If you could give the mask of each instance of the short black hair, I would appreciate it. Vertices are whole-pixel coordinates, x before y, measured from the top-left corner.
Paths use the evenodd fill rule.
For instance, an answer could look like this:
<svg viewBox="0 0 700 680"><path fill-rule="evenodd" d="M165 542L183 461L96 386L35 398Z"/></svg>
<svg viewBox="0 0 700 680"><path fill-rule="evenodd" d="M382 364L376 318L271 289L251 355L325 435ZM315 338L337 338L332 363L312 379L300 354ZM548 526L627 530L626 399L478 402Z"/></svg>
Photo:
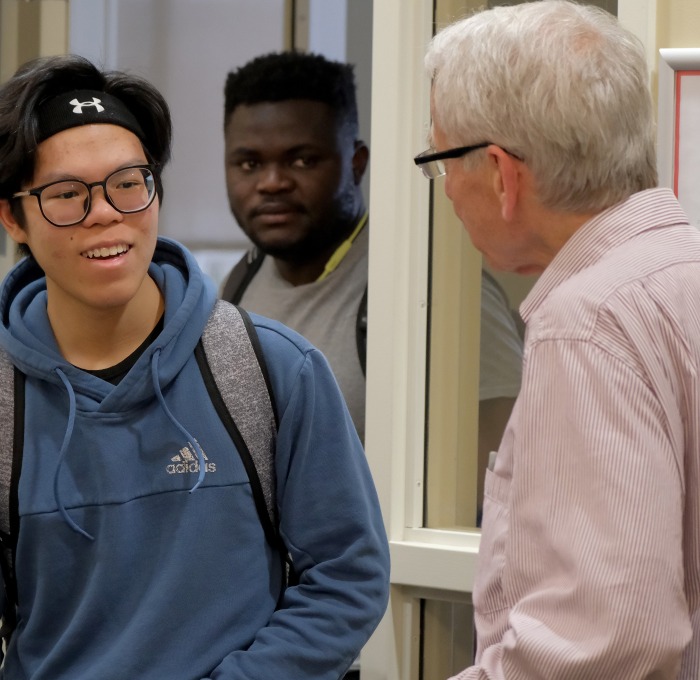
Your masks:
<svg viewBox="0 0 700 680"><path fill-rule="evenodd" d="M102 71L87 59L76 55L42 57L26 63L0 88L0 189L0 199L7 199L33 176L39 129L39 111L44 103L58 94L78 89L94 90L111 94L120 100L135 117L143 130L144 148L149 161L155 165L159 197L163 198L159 172L170 158L172 127L169 109L163 97L153 85L137 76L118 71Z"/></svg>
<svg viewBox="0 0 700 680"><path fill-rule="evenodd" d="M354 72L353 65L329 60L320 55L295 51L283 51L259 56L228 74L224 90L225 99L224 126L228 123L231 115L238 106L279 102L298 99L320 102L328 105L334 113L339 126L345 129L356 139L359 134L359 129Z"/></svg>

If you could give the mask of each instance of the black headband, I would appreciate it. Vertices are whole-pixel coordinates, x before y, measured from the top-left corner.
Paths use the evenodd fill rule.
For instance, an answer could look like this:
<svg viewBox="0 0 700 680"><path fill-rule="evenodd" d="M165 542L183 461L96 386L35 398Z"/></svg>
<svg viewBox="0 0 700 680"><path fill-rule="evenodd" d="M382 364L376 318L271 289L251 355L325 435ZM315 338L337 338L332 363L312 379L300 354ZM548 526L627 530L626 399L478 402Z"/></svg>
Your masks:
<svg viewBox="0 0 700 680"><path fill-rule="evenodd" d="M105 123L121 126L134 133L145 144L144 133L138 121L121 100L105 92L89 90L76 90L58 95L41 105L38 115L38 143L57 133L70 128L86 124Z"/></svg>

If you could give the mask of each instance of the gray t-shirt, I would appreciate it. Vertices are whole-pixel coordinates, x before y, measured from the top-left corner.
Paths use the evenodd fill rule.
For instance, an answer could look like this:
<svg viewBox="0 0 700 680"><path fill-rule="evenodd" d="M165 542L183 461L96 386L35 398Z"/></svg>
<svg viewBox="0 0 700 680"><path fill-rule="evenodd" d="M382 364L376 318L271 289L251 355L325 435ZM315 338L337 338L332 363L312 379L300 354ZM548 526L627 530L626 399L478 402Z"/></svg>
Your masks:
<svg viewBox="0 0 700 680"><path fill-rule="evenodd" d="M522 350L523 344L505 294L494 280L486 273L482 271L481 284L481 315L479 399L484 400L502 397L516 398L520 389L522 365Z"/></svg>
<svg viewBox="0 0 700 680"><path fill-rule="evenodd" d="M357 312L367 284L368 229L363 229L346 255L335 270L323 280L297 286L292 285L280 276L273 258L265 257L260 269L250 283L239 303L244 309L279 321L303 335L326 356L338 382L361 440L364 441L365 418L365 380L358 357L356 338L356 326Z"/></svg>
<svg viewBox="0 0 700 680"><path fill-rule="evenodd" d="M365 417L365 380L358 358L356 339L356 325L357 311L367 284L368 230L364 228L336 270L324 280L295 287L280 276L273 258L267 256L239 302L244 309L278 320L301 334L324 353L332 368L346 401L360 438L364 441ZM503 293L487 274L482 273L480 365L479 400L517 396L521 377L522 343L506 299Z"/></svg>

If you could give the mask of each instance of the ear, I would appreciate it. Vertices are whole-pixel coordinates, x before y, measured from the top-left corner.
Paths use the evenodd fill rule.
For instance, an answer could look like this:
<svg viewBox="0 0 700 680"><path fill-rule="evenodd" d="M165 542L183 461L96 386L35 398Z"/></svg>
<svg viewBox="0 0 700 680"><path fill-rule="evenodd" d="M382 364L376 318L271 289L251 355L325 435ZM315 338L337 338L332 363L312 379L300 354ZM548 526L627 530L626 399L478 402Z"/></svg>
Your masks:
<svg viewBox="0 0 700 680"><path fill-rule="evenodd" d="M17 243L27 243L27 236L25 230L17 221L11 209L10 201L4 199L0 199L0 222L5 230L13 241Z"/></svg>
<svg viewBox="0 0 700 680"><path fill-rule="evenodd" d="M355 141L355 148L352 161L354 181L356 185L359 185L365 173L367 167L369 156L369 152L368 148L364 142L360 140Z"/></svg>
<svg viewBox="0 0 700 680"><path fill-rule="evenodd" d="M493 182L493 188L501 207L501 215L504 220L509 221L513 219L522 188L520 166L521 162L496 145L487 146L487 151L494 167Z"/></svg>

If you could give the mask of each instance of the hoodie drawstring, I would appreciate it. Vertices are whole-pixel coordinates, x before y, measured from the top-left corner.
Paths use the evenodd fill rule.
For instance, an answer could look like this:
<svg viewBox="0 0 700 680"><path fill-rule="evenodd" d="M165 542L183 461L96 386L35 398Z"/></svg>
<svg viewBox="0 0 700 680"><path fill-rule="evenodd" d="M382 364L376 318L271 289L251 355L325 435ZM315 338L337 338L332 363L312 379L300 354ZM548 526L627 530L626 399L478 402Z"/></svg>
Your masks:
<svg viewBox="0 0 700 680"><path fill-rule="evenodd" d="M76 532L91 540L95 538L79 526L70 516L61 499L59 480L60 473L63 463L72 435L74 427L76 411L76 400L74 391L69 381L59 367L54 370L65 386L69 399L69 412L68 421L62 444L59 451L53 486L54 492L54 497L61 515L68 526Z"/></svg>
<svg viewBox="0 0 700 680"><path fill-rule="evenodd" d="M62 518L71 529L89 539L94 541L94 537L82 528L70 517L61 497L59 481L60 474L74 428L76 413L76 398L72 385L60 368L56 368L55 371L66 389L69 399L69 414L63 441L58 456L58 460L54 478L53 488L55 500ZM198 442L174 416L165 402L158 379L158 363L161 349L156 349L152 355L151 364L151 373L154 390L162 409L170 420L196 452L199 466L199 472L198 479L194 486L190 489L190 493L195 491L203 481L206 473L206 464L204 454Z"/></svg>
<svg viewBox="0 0 700 680"><path fill-rule="evenodd" d="M198 479L194 486L190 489L190 493L194 492L200 485L203 481L206 473L206 465L203 450L196 440L187 430L174 416L169 409L162 394L158 378L158 365L161 349L158 348L154 350L151 360L151 370L152 382L156 395L163 410L174 425L179 430L186 440L194 449L197 456L199 467L199 472Z"/></svg>

